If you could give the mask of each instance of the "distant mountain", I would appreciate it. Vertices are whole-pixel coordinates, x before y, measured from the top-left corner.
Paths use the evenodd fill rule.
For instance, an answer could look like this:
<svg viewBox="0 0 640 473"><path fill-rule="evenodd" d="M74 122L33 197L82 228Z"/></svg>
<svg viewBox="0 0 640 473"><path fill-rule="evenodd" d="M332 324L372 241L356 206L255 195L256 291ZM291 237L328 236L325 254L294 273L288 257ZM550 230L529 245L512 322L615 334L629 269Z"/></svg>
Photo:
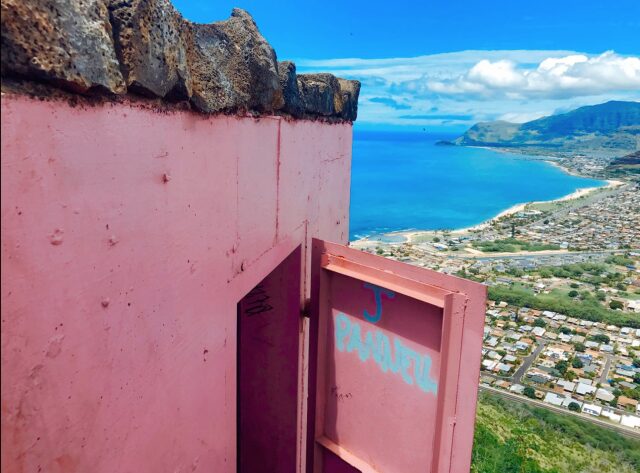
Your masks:
<svg viewBox="0 0 640 473"><path fill-rule="evenodd" d="M640 150L625 156L616 158L611 161L606 170L613 176L625 177L632 177L637 180L640 175Z"/></svg>
<svg viewBox="0 0 640 473"><path fill-rule="evenodd" d="M611 101L602 104L582 107L566 113L545 117L522 124L517 124L504 121L486 122L476 124L452 143L459 145L517 148L539 148L567 152L590 151L623 152L630 153L640 149L640 102Z"/></svg>
<svg viewBox="0 0 640 473"><path fill-rule="evenodd" d="M640 166L640 150L625 156L614 159L611 163L611 165L635 165Z"/></svg>

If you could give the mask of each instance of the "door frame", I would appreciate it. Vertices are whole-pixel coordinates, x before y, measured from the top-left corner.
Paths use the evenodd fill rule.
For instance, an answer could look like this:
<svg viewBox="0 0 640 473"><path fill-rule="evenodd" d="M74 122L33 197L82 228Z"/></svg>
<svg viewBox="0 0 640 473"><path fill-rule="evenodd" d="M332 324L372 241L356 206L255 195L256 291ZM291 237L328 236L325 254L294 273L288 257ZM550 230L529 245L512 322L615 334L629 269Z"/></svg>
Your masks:
<svg viewBox="0 0 640 473"><path fill-rule="evenodd" d="M329 286L331 274L340 274L380 286L443 309L440 373L433 449L433 461L428 471L435 473L454 473L454 463L460 465L460 459L454 462L453 455L457 447L470 448L469 444L472 440L475 411L474 407L471 419L467 408L462 418L458 418L460 399L456 396L460 383L461 363L464 355L468 355L473 346L464 348L465 318L471 315L484 321L484 306L486 298L486 287L481 284L373 255L341 245L312 239L312 260L309 353L309 400L307 422L307 472L318 473L322 471L322 449L326 448L347 463L365 473L380 473L374 467L324 436L325 374L325 357L327 329L327 314L331 306ZM465 427L463 432L457 432L456 425L463 421L471 424L471 430ZM476 357L478 377L481 349L481 339L480 335ZM477 376L473 381L476 385L472 395L474 406L477 393Z"/></svg>

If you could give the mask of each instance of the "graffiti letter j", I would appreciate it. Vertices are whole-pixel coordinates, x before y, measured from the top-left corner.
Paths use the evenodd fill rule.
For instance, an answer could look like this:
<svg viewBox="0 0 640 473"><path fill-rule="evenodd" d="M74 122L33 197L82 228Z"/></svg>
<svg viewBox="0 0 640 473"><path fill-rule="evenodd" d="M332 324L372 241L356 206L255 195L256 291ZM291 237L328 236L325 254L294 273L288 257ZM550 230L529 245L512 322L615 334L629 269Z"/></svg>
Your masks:
<svg viewBox="0 0 640 473"><path fill-rule="evenodd" d="M364 318L370 322L375 323L380 320L382 313L382 293L390 299L394 298L395 294L391 291L369 283L365 283L363 287L373 290L376 307L376 311L374 315L370 314L365 308L364 313Z"/></svg>

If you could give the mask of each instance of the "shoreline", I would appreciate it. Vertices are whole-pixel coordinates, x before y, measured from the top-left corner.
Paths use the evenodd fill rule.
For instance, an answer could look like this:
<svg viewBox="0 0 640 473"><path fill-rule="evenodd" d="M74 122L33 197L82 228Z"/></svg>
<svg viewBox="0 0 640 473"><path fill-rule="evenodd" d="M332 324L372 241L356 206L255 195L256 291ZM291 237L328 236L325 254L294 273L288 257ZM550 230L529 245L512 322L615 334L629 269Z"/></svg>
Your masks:
<svg viewBox="0 0 640 473"><path fill-rule="evenodd" d="M584 197L596 191L615 188L623 185L623 181L613 180L606 180L607 184L599 187L590 187L580 188L571 193L561 197L554 199L542 201L533 201L516 204L501 212L495 216L477 225L461 229L451 231L452 234L482 229L486 228L490 223L504 217L512 215L525 210L527 206L538 204L549 204L574 200Z"/></svg>
<svg viewBox="0 0 640 473"><path fill-rule="evenodd" d="M607 178L605 186L579 188L567 195L554 199L542 201L532 201L515 204L494 216L475 225L448 231L452 235L461 235L484 230L497 220L525 210L527 206L538 204L550 204L578 199L598 190L602 190L614 188L624 185L624 181ZM415 237L434 235L443 230L400 230L369 235L349 242L351 246L368 246L372 244L384 243L388 244L419 243L415 241ZM542 155L536 156L522 154L523 159L531 159L544 162L559 169L566 174L579 177L585 177L562 165L561 158L551 155ZM503 149L484 146L469 146L467 147L485 149L500 153L521 154L516 151L509 149Z"/></svg>
<svg viewBox="0 0 640 473"><path fill-rule="evenodd" d="M470 232L481 231L487 228L494 222L502 218L513 215L526 209L527 206L538 204L549 204L574 200L584 197L596 191L600 190L611 189L624 185L624 181L608 179L605 186L580 188L571 193L561 197L554 199L542 201L533 201L516 204L502 211L493 217L475 225L448 231L452 235L463 235ZM427 236L443 230L400 230L364 237L350 242L350 245L360 246L375 243L416 243L415 238L421 236ZM555 161L545 160L547 162L561 169L569 174L568 170ZM384 241L385 238L391 239L398 238L403 238L403 241Z"/></svg>

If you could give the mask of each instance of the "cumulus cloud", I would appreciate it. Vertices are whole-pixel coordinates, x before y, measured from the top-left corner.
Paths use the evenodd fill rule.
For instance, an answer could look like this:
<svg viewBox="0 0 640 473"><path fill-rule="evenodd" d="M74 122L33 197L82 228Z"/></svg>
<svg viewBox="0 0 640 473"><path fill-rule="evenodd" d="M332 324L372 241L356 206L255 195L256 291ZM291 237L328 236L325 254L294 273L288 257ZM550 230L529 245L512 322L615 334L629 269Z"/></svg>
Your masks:
<svg viewBox="0 0 640 473"><path fill-rule="evenodd" d="M514 99L532 97L545 97L556 98L595 95L612 91L640 91L640 57L622 57L612 52L607 52L591 58L585 55L575 54L559 57L550 57L543 60L534 68L523 66L509 60L494 61L482 59L467 71L455 77L442 80L433 80L427 74L418 80L419 90L445 94L470 94L491 99L499 95ZM411 89L416 89L415 85L407 84Z"/></svg>
<svg viewBox="0 0 640 473"><path fill-rule="evenodd" d="M529 112L512 112L506 113L497 117L497 120L505 121L513 123L523 123L537 119L545 116L550 114L548 112L533 111ZM568 111L576 107L570 107L567 111Z"/></svg>
<svg viewBox="0 0 640 473"><path fill-rule="evenodd" d="M518 122L550 114L559 109L571 109L579 106L613 100L640 100L640 57L618 55L612 51L594 55L570 51L465 51L408 58L366 59L301 60L297 61L299 72L328 70L340 76L362 80L360 121L376 123L411 123L417 125L445 123L451 124L463 127L482 120L505 119ZM430 112L439 108L441 117Z"/></svg>

